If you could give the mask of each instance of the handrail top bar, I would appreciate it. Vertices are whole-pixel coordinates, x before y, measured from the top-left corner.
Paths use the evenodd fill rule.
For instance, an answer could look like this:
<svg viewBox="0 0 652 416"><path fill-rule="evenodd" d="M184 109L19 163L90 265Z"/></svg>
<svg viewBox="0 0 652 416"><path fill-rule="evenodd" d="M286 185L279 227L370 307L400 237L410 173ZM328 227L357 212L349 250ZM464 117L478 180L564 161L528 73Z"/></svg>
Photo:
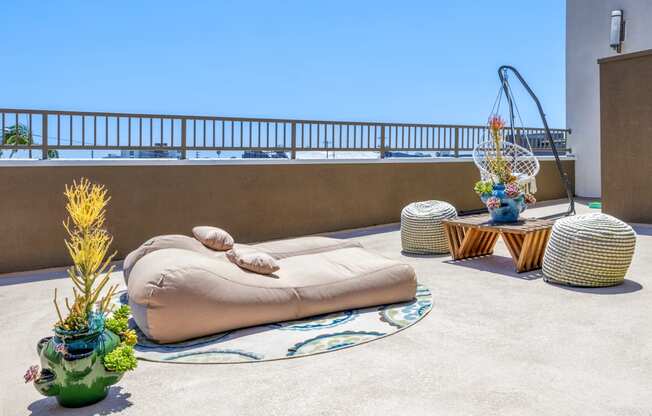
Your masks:
<svg viewBox="0 0 652 416"><path fill-rule="evenodd" d="M373 126L406 127L441 128L467 128L486 129L487 125L465 125L443 124L413 123L385 122L345 121L323 120L295 119L254 118L238 117L212 116L161 114L103 112L52 110L24 109L9 108L0 108L0 113L21 114L39 114L73 116L89 116L131 118L168 119L175 119L217 121L235 122L288 123L311 124L348 125ZM523 130L543 130L543 127L522 127ZM555 132L569 132L569 129L549 129Z"/></svg>
<svg viewBox="0 0 652 416"><path fill-rule="evenodd" d="M308 158L294 159L259 159L255 158L247 159L213 159L209 158L184 160L173 158L146 158L84 159L51 159L45 160L23 159L3 160L0 164L0 169L16 167L51 167L74 166L122 166L189 165L193 166L208 165L274 165L329 164L333 165L342 164L402 164L407 163L414 164L437 163L473 163L472 158L466 157L457 158L453 157L442 157L438 158L391 158L385 159L369 158L313 159ZM542 161L555 161L553 156L542 155L537 157ZM559 156L564 160L575 161L575 156L569 155Z"/></svg>

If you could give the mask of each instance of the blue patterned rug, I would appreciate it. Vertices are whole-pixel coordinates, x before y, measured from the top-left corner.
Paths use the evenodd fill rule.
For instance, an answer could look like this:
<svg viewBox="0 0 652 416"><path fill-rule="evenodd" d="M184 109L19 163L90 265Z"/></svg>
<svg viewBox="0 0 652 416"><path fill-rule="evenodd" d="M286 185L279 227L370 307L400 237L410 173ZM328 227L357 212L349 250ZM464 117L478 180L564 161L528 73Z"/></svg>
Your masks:
<svg viewBox="0 0 652 416"><path fill-rule="evenodd" d="M317 316L300 320L284 322L234 330L178 343L161 345L148 341L132 322L138 334L138 342L135 348L137 357L142 360L172 363L197 363L206 364L256 362L299 357L340 350L373 341L393 334L414 324L424 317L432 308L432 294L424 285L418 285L416 298L409 302L352 310ZM126 290L116 295L115 304L127 303Z"/></svg>

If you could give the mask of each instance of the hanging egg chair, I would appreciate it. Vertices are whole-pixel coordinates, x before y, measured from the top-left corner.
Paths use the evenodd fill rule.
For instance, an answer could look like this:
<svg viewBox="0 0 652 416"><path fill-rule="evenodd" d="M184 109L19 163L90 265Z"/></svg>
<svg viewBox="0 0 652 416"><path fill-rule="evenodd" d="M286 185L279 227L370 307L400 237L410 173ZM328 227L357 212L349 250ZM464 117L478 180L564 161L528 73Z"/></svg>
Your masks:
<svg viewBox="0 0 652 416"><path fill-rule="evenodd" d="M507 125L500 129L502 136L497 144L491 136L489 125L484 131L482 140L474 148L472 154L475 165L479 170L481 179L485 181L491 180L497 182L497 178L493 177L489 165L499 156L507 163L512 175L516 177L517 182L528 192L532 193L536 192L536 176L540 169L540 164L532 149L527 133L525 129L508 80L507 71L512 71L535 102L542 120L546 136L556 161L556 165L568 196L569 208L565 215L571 215L575 213L574 198L567 175L564 171L551 135L539 100L517 70L510 66L501 66L498 71L501 83L498 94L491 112L492 117L500 114L500 106L504 95L508 105L508 112ZM518 119L518 126L515 124Z"/></svg>
<svg viewBox="0 0 652 416"><path fill-rule="evenodd" d="M539 161L530 149L508 141L501 140L499 150L507 162L512 173L516 178L517 182L532 193L536 193L536 176L540 168ZM490 161L496 159L497 153L494 140L485 140L474 147L473 154L473 159L480 172L480 176L483 181L493 180L497 182L497 178L493 178L488 167Z"/></svg>

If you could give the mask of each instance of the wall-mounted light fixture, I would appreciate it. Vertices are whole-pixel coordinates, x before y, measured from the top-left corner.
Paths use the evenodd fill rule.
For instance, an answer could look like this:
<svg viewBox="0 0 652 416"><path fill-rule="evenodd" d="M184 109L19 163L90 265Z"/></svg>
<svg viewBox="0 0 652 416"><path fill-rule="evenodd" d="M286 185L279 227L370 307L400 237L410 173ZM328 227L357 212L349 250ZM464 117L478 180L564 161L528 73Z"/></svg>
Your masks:
<svg viewBox="0 0 652 416"><path fill-rule="evenodd" d="M618 53L620 53L622 49L622 44L624 40L624 27L623 10L613 10L611 13L611 19L610 42L610 47Z"/></svg>

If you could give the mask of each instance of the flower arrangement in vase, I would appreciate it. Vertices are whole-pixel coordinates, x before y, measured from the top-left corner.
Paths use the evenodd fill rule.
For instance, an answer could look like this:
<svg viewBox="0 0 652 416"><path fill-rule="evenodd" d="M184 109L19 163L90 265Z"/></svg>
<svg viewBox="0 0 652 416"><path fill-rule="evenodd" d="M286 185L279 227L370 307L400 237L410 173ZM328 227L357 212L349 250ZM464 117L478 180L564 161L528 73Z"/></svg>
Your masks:
<svg viewBox="0 0 652 416"><path fill-rule="evenodd" d="M111 314L111 299L118 285L107 287L113 267L109 265L115 253L107 256L113 238L105 228L105 209L110 199L105 188L82 178L79 183L75 182L65 190L68 217L63 224L68 236L65 243L74 265L67 270L73 285L73 298L71 303L67 297L64 303L68 313L64 316L58 302L56 288L54 295L54 304L58 319L54 325L54 336L42 338L37 344L42 370L36 365L30 367L24 377L26 383L32 381L36 389L45 396L55 396L63 407L79 407L92 404L106 397L109 386L118 382L126 371L133 370L137 364L133 349L136 342L136 332L128 327L129 307L123 306Z"/></svg>
<svg viewBox="0 0 652 416"><path fill-rule="evenodd" d="M487 169L490 173L490 179L478 181L475 185L474 189L488 209L493 223L506 223L518 221L520 213L524 211L528 205L533 205L537 201L533 195L524 191L513 174L509 161L502 153L502 130L505 124L500 116L492 116L489 120L489 128L494 147L494 153L487 162Z"/></svg>

